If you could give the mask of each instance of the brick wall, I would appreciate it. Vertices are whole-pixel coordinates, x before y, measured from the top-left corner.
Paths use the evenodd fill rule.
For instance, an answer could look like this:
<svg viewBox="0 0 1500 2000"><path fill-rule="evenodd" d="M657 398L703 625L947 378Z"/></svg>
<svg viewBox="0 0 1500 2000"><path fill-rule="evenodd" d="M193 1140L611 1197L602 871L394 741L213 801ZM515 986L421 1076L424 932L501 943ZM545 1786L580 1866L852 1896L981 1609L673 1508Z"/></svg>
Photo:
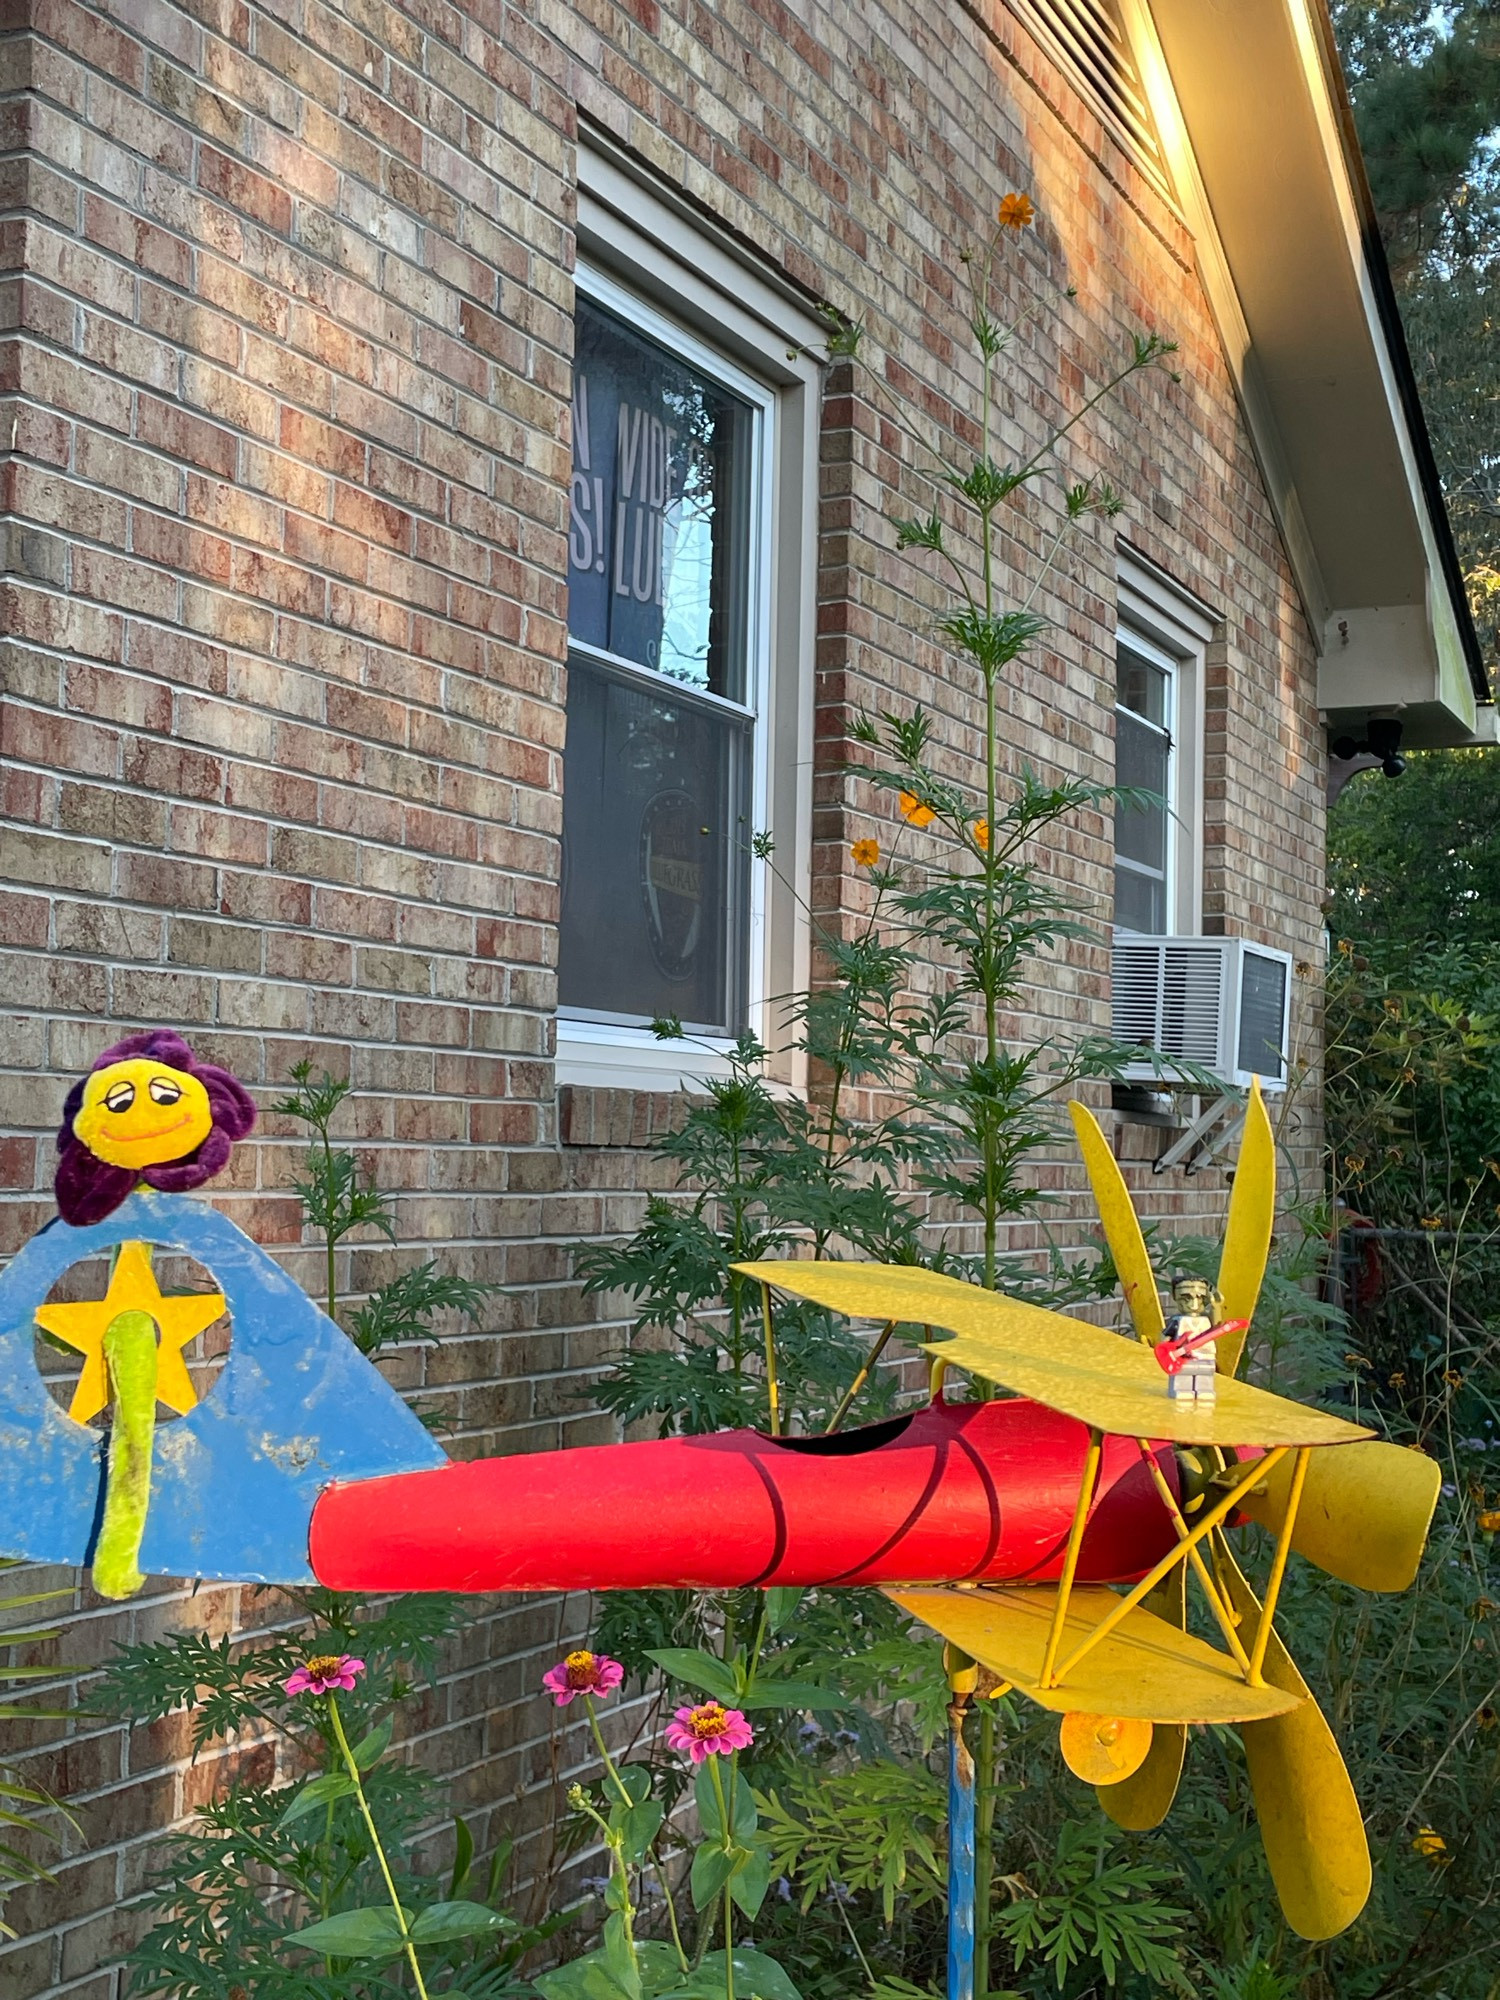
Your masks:
<svg viewBox="0 0 1500 2000"><path fill-rule="evenodd" d="M661 1171L639 1145L673 1117L670 1103L553 1087L573 192L580 111L792 279L861 320L887 388L970 449L974 407L956 259L1010 185L1034 192L1043 220L1007 280L1015 299L1077 287L1027 338L1002 410L1002 452L1018 451L1109 367L1136 326L1177 338L1181 381L1142 379L1074 436L1070 474L1106 473L1129 498L1123 533L1224 618L1210 667L1205 894L1209 927L1244 928L1316 957L1323 777L1309 641L1178 216L996 0L960 4L659 0L439 1L15 0L0 47L0 428L4 489L0 1248L9 1253L49 1214L50 1141L67 1083L120 1028L169 1021L270 1100L304 1054L356 1084L345 1127L398 1200L399 1243L351 1251L343 1277L353 1291L423 1254L503 1285L480 1332L395 1358L394 1376L452 1419L458 1451L531 1450L608 1434L577 1392L608 1342L570 1285L569 1243L628 1225ZM888 515L931 503L919 458L865 386L836 374L824 412L815 896L833 916L856 901L846 847L883 809L841 771L851 710L923 700L957 772L978 743L974 690L930 632L937 584L896 552ZM71 1794L85 1823L55 1887L15 1899L23 1939L0 1956L6 1992L105 2000L155 1834L223 1780L234 1759L188 1765L181 1723L126 1733L86 1717L33 1730L37 1773ZM534 1866L555 1801L553 1723L529 1691L585 1608L521 1602L487 1609L454 1649L419 1733L483 1837L519 1830ZM1005 691L1007 762L1111 776L1114 536L1091 529L1046 600L1058 624ZM60 1652L85 1669L119 1642L190 1622L224 1630L276 1614L231 1592L157 1588L123 1611L80 1593ZM269 1116L215 1197L302 1276L289 1128ZM1105 954L1077 946L1036 977L1033 1023L1103 1022ZM1056 841L1048 865L1104 913L1109 829L1095 817ZM1045 526L1030 502L1008 518L1006 582L1028 573ZM1219 1189L1145 1177L1158 1210L1201 1215ZM1047 1174L1077 1197L1078 1176L1062 1159Z"/></svg>

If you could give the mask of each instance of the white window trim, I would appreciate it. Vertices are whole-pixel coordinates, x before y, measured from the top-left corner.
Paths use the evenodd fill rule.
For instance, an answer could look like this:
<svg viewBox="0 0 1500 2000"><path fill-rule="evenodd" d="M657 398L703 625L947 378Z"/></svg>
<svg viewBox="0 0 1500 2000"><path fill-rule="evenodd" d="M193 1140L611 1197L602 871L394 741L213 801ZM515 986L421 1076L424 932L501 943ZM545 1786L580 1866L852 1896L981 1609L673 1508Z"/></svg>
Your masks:
<svg viewBox="0 0 1500 2000"><path fill-rule="evenodd" d="M1205 654L1219 627L1213 612L1137 553L1122 545L1118 557L1118 643L1127 643L1170 674L1169 728L1172 739L1167 881L1169 936L1197 936L1202 934ZM1119 935L1134 935L1120 926Z"/></svg>
<svg viewBox="0 0 1500 2000"><path fill-rule="evenodd" d="M805 987L811 963L808 906L810 887L818 442L821 370L815 358L826 331L794 294L712 228L697 228L692 214L655 192L641 174L581 140L579 151L578 289L670 346L755 405L765 464L763 516L755 525L749 670L758 699L752 789L758 828L772 832L775 864L751 861L747 1025L772 1052L772 1077L799 1090L806 1084L799 1058L787 1045L777 999ZM558 1013L556 1078L560 1084L664 1091L728 1073L728 1040L698 1037L679 1043L659 1043L647 1028Z"/></svg>

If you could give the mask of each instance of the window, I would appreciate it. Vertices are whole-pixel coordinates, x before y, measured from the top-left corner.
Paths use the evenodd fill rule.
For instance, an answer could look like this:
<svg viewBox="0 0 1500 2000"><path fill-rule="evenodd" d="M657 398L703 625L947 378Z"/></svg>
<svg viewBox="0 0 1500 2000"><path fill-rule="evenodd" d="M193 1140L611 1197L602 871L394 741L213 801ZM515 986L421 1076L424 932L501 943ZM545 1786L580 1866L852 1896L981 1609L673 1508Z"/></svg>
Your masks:
<svg viewBox="0 0 1500 2000"><path fill-rule="evenodd" d="M1115 819L1114 924L1122 932L1144 935L1195 936L1201 930L1202 764L1203 661L1216 629L1211 613L1143 559L1121 550L1115 686L1116 783L1155 796L1153 802L1117 803Z"/></svg>
<svg viewBox="0 0 1500 2000"><path fill-rule="evenodd" d="M1172 929L1174 840L1173 803L1174 734L1176 727L1176 664L1135 635L1122 633L1118 646L1116 680L1116 763L1118 785L1156 795L1152 802L1117 802L1114 917L1116 927L1134 932L1161 935Z"/></svg>
<svg viewBox="0 0 1500 2000"><path fill-rule="evenodd" d="M731 1038L747 1026L771 1049L773 1076L801 1083L772 998L805 985L808 970L818 439L822 326L801 293L592 126L580 138L572 473L568 532L569 666L563 802L557 1077L560 1083L663 1090L724 1070ZM673 1014L694 1034L691 1046L658 1043L650 1021ZM753 851L759 831L774 838L774 867Z"/></svg>
<svg viewBox="0 0 1500 2000"><path fill-rule="evenodd" d="M669 1014L701 1034L732 1036L746 1020L751 841L760 819L754 773L763 641L751 587L760 562L767 397L733 369L607 286L579 298L576 327L569 558L570 675L565 766L559 1001L569 1015L639 1025Z"/></svg>

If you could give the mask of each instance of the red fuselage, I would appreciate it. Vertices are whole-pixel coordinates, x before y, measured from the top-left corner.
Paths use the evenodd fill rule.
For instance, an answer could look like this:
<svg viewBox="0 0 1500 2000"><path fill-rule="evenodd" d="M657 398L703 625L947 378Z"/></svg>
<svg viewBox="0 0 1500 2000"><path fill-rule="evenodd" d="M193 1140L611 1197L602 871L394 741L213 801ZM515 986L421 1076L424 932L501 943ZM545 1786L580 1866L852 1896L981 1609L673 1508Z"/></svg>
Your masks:
<svg viewBox="0 0 1500 2000"><path fill-rule="evenodd" d="M311 1564L323 1585L344 1590L545 1590L1047 1581L1058 1574L1083 1475L1088 1433L1079 1421L1026 1400L935 1405L906 1417L825 1438L776 1439L745 1431L491 1459L329 1487L319 1498L310 1527ZM1174 1528L1133 1439L1105 1438L1099 1486L1081 1548L1080 1582L1134 1581L1175 1544ZM1179 1476L1171 1446L1157 1444L1154 1455L1175 1492Z"/></svg>

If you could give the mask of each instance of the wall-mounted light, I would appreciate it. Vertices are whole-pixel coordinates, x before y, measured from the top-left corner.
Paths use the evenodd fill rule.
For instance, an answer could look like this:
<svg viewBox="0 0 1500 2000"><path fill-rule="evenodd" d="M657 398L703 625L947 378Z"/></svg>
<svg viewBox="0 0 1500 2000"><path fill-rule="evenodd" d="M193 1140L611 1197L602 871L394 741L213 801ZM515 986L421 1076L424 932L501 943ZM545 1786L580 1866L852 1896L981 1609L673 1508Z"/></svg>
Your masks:
<svg viewBox="0 0 1500 2000"><path fill-rule="evenodd" d="M1401 777L1406 767L1406 759L1399 753L1404 726L1399 718L1372 716L1367 720L1365 740L1361 741L1346 735L1335 739L1330 746L1331 758L1345 763L1359 757L1368 756L1379 760L1384 775L1388 778Z"/></svg>

